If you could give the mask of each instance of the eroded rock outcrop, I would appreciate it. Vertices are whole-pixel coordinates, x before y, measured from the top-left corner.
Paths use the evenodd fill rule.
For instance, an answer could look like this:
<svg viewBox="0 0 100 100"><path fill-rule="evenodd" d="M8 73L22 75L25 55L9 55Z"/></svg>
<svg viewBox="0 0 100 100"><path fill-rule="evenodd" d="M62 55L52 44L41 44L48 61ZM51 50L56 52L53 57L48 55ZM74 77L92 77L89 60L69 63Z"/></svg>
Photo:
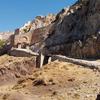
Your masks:
<svg viewBox="0 0 100 100"><path fill-rule="evenodd" d="M61 11L56 17L56 19L54 22L50 32L51 32L45 42L45 48L47 52L54 54L62 54L67 56L79 58L100 57L100 0L80 0L73 5L69 8L66 8Z"/></svg>

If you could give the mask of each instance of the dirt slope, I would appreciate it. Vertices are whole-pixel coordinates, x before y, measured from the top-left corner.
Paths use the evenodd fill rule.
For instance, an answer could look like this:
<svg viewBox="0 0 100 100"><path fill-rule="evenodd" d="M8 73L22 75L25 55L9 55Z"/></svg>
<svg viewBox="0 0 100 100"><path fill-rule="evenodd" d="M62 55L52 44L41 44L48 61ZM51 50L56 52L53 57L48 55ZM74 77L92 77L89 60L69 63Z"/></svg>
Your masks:
<svg viewBox="0 0 100 100"><path fill-rule="evenodd" d="M35 69L31 72L34 73L30 75L28 74L24 76L20 76L16 81L15 83L11 82L9 84L7 83L3 85L0 86L0 100L95 100L95 99L97 95L100 91L100 72L86 68L73 64L65 62L54 61L56 62L52 62L52 63L45 66L41 69ZM11 57L7 57L5 56L0 58L0 61L4 59L6 57L6 58L11 60ZM17 57L17 62L19 61ZM15 63L15 58L14 61ZM14 67L13 65L12 67ZM1 80L0 82L1 84Z"/></svg>
<svg viewBox="0 0 100 100"><path fill-rule="evenodd" d="M15 83L18 79L19 78L27 75L31 75L33 71L36 66L35 60L33 56L32 58L30 57L31 58L25 57L16 57L5 55L4 56L0 56L0 86L6 84L12 84L14 82Z"/></svg>

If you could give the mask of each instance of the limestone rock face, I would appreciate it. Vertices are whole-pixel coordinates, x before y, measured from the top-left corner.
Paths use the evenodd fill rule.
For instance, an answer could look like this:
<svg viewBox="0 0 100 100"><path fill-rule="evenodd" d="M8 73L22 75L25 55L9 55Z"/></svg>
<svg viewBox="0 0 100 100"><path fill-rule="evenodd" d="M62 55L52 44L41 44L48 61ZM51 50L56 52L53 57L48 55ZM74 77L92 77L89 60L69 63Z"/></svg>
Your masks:
<svg viewBox="0 0 100 100"><path fill-rule="evenodd" d="M54 22L49 35L45 42L45 51L46 49L48 53L58 54L62 54L67 56L79 58L100 57L100 0L78 0L75 4L68 8L64 8L56 17L56 19Z"/></svg>
<svg viewBox="0 0 100 100"><path fill-rule="evenodd" d="M26 22L24 26L19 29L19 33L22 34L36 29L48 26L50 23L51 25L51 22L55 20L55 16L57 15L51 14L50 14L46 16L38 16L32 21L28 21L27 24Z"/></svg>

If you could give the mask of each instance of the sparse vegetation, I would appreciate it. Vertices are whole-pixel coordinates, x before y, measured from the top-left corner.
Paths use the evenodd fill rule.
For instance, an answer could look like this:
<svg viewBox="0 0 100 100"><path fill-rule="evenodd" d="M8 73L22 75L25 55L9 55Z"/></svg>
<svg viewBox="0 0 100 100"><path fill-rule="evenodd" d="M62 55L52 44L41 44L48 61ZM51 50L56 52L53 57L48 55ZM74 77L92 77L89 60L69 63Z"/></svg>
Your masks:
<svg viewBox="0 0 100 100"><path fill-rule="evenodd" d="M6 42L4 40L0 40L0 48L2 48L5 44Z"/></svg>

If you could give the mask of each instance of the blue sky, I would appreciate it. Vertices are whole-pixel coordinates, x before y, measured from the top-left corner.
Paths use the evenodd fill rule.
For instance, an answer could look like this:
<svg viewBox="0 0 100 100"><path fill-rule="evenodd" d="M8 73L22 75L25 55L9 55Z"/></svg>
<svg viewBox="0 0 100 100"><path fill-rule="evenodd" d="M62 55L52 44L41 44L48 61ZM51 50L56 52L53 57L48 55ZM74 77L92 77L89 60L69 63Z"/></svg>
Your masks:
<svg viewBox="0 0 100 100"><path fill-rule="evenodd" d="M77 1L75 0L0 0L0 32L2 31L6 31L10 30L10 31L22 26L23 26L24 23L30 20L34 19L35 16L40 15L47 15L49 13L56 13L58 12L63 8L73 4L73 3Z"/></svg>

